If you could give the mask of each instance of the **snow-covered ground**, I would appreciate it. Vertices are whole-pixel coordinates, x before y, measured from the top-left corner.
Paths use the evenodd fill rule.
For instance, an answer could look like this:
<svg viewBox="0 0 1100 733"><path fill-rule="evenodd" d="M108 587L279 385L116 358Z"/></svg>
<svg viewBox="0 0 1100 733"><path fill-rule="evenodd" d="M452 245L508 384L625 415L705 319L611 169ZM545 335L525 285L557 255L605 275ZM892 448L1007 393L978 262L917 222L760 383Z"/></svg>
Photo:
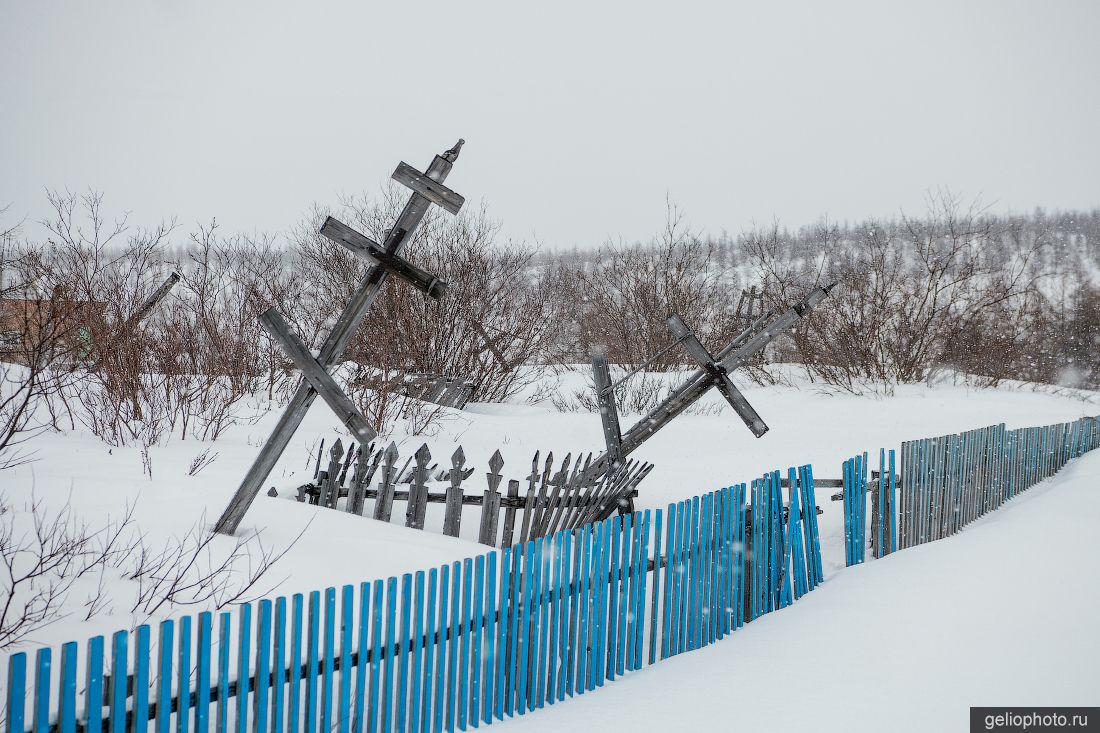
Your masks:
<svg viewBox="0 0 1100 733"><path fill-rule="evenodd" d="M755 440L732 412L681 415L634 455L655 464L656 468L640 486L639 508L649 508L759 476L765 471L812 462L817 477L839 477L841 461L860 451L897 447L902 440L959 431L1001 422L1013 427L1059 422L1100 413L1096 393L1050 393L1019 386L983 390L948 384L899 387L892 396L831 395L796 379L791 387L746 387L745 392L772 429L763 439ZM110 448L83 431L42 435L34 440L35 462L0 473L0 488L18 513L33 493L49 508L69 507L92 527L120 514L128 501L135 505L135 519L152 545L213 522L225 506L278 415L269 411L252 424L238 425L213 444L174 440L148 451L152 477L145 473L140 447ZM281 549L302 536L259 586L265 595L287 594L409 572L483 552L488 549L469 540L477 533L476 507L467 507L462 540L402 528L404 509L395 511L392 525L293 502L294 488L312 477L311 453L323 436L330 441L342 432L326 406L318 400L268 482L281 492L277 499L261 494L246 516L239 534L258 532L266 547ZM504 477L522 479L529 472L533 453L597 451L603 441L598 416L586 412L560 413L547 402L531 405L521 396L506 405L472 405L464 412L451 411L430 438L395 435L404 457L426 440L436 461L448 467L450 454L461 444L475 473L465 484L467 492L481 494L488 457L499 447L505 460ZM129 613L125 581L116 579L119 590L110 612L85 622L81 609L30 636L20 648L52 645L204 608L163 609L153 616ZM829 490L818 491L827 588L843 562L840 505L828 501ZM584 388L588 376L581 371L564 374L558 388L563 393ZM196 476L186 475L193 458L206 448L219 457ZM716 411L723 405L718 394L703 398ZM215 551L232 547L233 539L217 538ZM428 526L438 531L442 521L429 517ZM637 417L623 416L624 429ZM1017 582L1031 582L1024 573Z"/></svg>
<svg viewBox="0 0 1100 733"><path fill-rule="evenodd" d="M910 549L831 575L826 583L792 606L755 620L721 642L632 673L599 690L504 724L501 729L518 731L607 730L656 731L684 730L805 731L968 731L969 706L1100 706L1100 578L1096 540L1100 517L1100 451L1085 456L952 537Z"/></svg>

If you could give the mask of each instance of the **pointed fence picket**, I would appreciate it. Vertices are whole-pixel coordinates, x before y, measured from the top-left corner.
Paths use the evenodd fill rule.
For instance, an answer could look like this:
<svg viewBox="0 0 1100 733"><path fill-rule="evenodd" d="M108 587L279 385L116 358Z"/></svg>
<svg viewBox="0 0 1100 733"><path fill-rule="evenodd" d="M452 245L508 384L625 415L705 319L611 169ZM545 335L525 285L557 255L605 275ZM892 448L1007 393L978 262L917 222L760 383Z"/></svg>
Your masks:
<svg viewBox="0 0 1100 733"><path fill-rule="evenodd" d="M50 648L37 651L30 680L26 653L12 655L8 667L6 733L150 733L276 733L466 730L543 707L592 690L647 664L713 643L760 615L790 604L822 580L812 473L806 465L781 482L778 471L755 483L752 507L745 483L655 510L614 517L532 538L539 529L555 525L548 508L530 521L526 541L481 556L395 578L246 604L218 615L197 614L198 636L192 637L193 617L163 621L156 630L146 625L113 635L108 669L103 636L87 641L82 675L75 642L62 647L60 669L54 669ZM552 496L555 483L543 484L543 469L532 483ZM746 541L771 548L767 555L746 552ZM761 599L746 613L748 595Z"/></svg>

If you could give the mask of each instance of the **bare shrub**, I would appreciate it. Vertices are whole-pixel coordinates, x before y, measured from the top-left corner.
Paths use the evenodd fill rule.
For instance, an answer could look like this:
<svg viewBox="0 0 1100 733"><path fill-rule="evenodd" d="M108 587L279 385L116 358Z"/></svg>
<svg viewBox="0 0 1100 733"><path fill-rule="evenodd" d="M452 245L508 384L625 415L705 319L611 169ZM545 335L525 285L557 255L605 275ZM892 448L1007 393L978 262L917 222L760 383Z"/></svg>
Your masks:
<svg viewBox="0 0 1100 733"><path fill-rule="evenodd" d="M66 604L75 584L86 576L117 565L129 554L135 540L132 506L127 505L121 518L94 529L75 516L68 505L53 514L47 511L40 499L32 497L27 508L32 520L31 529L21 532L16 527L16 513L7 502L0 502L0 584L5 599L0 609L0 649L11 647L36 631L67 616ZM102 591L94 591L83 601L88 616L103 605Z"/></svg>
<svg viewBox="0 0 1100 733"><path fill-rule="evenodd" d="M578 311L578 348L585 356L597 350L605 350L610 362L632 368L639 366L668 346L673 340L666 322L670 314L679 314L704 343L724 345L735 335L731 292L715 263L713 243L688 229L682 213L669 202L665 227L650 245L636 247L606 245L599 250L592 264L573 273L573 301ZM671 350L647 368L656 371L674 369L690 362L681 350Z"/></svg>
<svg viewBox="0 0 1100 733"><path fill-rule="evenodd" d="M215 553L212 544L222 537L206 528L205 514L182 538L172 538L155 550L143 541L136 548L126 577L137 583L135 596L131 610L152 616L167 606L212 606L218 610L229 605L249 602L269 591L254 593L257 585L273 566L293 547L298 538L280 552L264 545L258 532L238 539L228 553Z"/></svg>
<svg viewBox="0 0 1100 733"><path fill-rule="evenodd" d="M258 533L237 539L228 552L213 545L225 539L207 529L204 516L182 537L169 539L155 548L135 525L133 505L127 504L120 518L95 527L77 516L68 505L57 511L48 510L42 500L33 496L19 513L3 497L0 503L0 649L11 648L39 630L80 610L85 620L110 610L110 600L119 600L119 587L109 587L110 578L120 577L133 581L130 611L152 615L173 606L199 606L219 608L249 601L270 591L274 585L261 585L270 570L295 545L297 538L280 551L265 545Z"/></svg>
<svg viewBox="0 0 1100 733"><path fill-rule="evenodd" d="M1023 331L1010 325L1027 315L1039 276L1031 265L1042 239L1017 247L1007 259L999 242L1014 233L998 226L977 204L963 206L958 198L945 193L931 198L925 218L902 217L899 222L869 222L856 228L852 237L842 239L836 226L821 225L814 236L817 251L792 253L788 237L776 227L751 233L744 244L764 282L768 303L777 308L802 296L808 289L832 282L840 283L825 305L792 330L788 357L805 365L810 376L850 391L859 391L865 379L890 384L919 381L931 366L949 364L986 373L1006 366L1003 356Z"/></svg>

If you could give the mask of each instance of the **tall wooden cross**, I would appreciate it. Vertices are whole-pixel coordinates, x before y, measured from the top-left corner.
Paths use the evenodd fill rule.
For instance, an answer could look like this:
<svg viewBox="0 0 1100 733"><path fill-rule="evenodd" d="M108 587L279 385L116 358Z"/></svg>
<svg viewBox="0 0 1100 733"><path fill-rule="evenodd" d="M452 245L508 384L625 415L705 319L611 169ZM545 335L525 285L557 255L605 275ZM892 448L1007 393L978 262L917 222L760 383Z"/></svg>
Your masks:
<svg viewBox="0 0 1100 733"><path fill-rule="evenodd" d="M728 373L743 365L769 343L795 325L834 288L833 284L815 290L784 313L773 318L771 313L764 313L757 318L723 350L713 357L678 315L668 318L669 329L701 367L647 415L641 419L625 433L621 433L607 358L600 353L592 357L594 381L607 451L592 462L590 470L605 471L620 463L640 445L701 397L712 387L717 387L722 394L756 437L761 437L769 428L729 378Z"/></svg>
<svg viewBox="0 0 1100 733"><path fill-rule="evenodd" d="M348 428L364 444L378 435L332 378L328 371L338 364L351 339L363 321L389 275L397 275L433 298L440 298L447 285L399 256L399 249L409 240L431 205L435 204L456 215L465 201L463 197L445 186L444 182L458 156L464 141L460 140L452 149L436 156L424 174L402 162L391 176L414 192L381 245L329 216L320 231L323 235L374 264L340 315L333 329L325 339L316 358L273 307L261 315L261 322L304 376L303 380L215 527L218 533L233 534L316 397L320 395Z"/></svg>

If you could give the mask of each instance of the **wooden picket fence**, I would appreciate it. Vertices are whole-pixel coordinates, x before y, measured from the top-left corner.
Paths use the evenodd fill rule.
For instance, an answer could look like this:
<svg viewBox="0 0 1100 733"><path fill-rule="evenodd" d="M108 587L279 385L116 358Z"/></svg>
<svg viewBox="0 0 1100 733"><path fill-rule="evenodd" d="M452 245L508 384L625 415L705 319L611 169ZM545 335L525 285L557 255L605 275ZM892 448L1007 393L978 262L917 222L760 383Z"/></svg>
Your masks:
<svg viewBox="0 0 1100 733"><path fill-rule="evenodd" d="M557 466L552 451L542 461L536 451L522 497L520 480L508 480L506 492L501 493L503 459L498 449L488 462L487 488L481 493L466 494L463 484L476 470L465 467L466 457L461 446L451 455L451 469L440 469L432 460L428 446L424 443L399 469L400 454L394 442L384 449L376 449L374 443L345 451L339 438L330 448L328 466L322 469L322 455L318 452L314 482L298 488L298 500L331 508L388 522L392 519L394 501L406 502L405 527L426 529L428 504L445 504L441 533L456 537L460 534L464 506L479 507L478 542L504 548L512 546L518 525L518 543L603 520L615 513L632 514L637 487L653 468L652 464L629 460L607 471L591 471L593 454L573 460L570 453ZM432 481L449 483L444 490L432 493L427 485ZM374 500L369 510L367 500Z"/></svg>
<svg viewBox="0 0 1100 733"><path fill-rule="evenodd" d="M880 451L880 469L870 483L872 502L870 543L875 557L953 535L963 527L1061 469L1068 461L1100 446L1100 418L1088 417L1071 422L1010 430L1002 424L939 437L903 442L900 452L900 472L895 475L893 449L887 466L884 451ZM868 542L866 502L867 490L867 453L844 462L844 505L846 565L863 563Z"/></svg>
<svg viewBox="0 0 1100 733"><path fill-rule="evenodd" d="M812 470L806 465L782 479L779 473L650 511L615 517L425 571L240 606L236 613L205 613L162 622L155 632L148 626L88 640L82 660L76 641L62 646L58 671L51 648L38 649L29 681L27 653L12 655L8 668L6 733L148 733L151 724L156 733L289 733L464 730L525 713L592 691L628 672L717 641L750 620L791 603L823 581Z"/></svg>

